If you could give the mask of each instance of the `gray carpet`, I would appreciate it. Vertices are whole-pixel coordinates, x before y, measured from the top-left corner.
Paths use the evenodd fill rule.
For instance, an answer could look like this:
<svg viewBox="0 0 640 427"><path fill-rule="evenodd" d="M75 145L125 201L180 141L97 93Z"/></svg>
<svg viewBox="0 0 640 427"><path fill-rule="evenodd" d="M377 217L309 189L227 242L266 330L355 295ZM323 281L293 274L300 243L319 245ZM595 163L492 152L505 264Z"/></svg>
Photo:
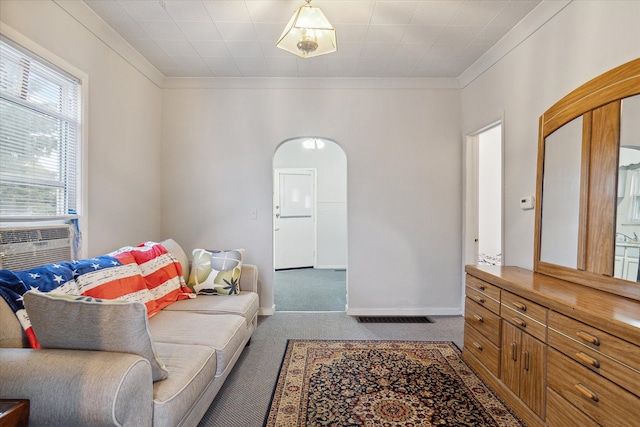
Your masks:
<svg viewBox="0 0 640 427"><path fill-rule="evenodd" d="M462 316L429 316L435 323L425 324L396 324L358 323L356 319L343 312L317 313L303 313L277 312L272 316L260 317L258 327L252 338L250 346L246 348L211 406L199 425L201 427L259 427L263 425L264 418L268 409L287 341L289 339L387 340L452 341L462 349L464 320Z"/></svg>
<svg viewBox="0 0 640 427"><path fill-rule="evenodd" d="M277 311L345 311L346 303L346 270L340 270L305 268L305 269L282 270L274 272L274 301Z"/></svg>

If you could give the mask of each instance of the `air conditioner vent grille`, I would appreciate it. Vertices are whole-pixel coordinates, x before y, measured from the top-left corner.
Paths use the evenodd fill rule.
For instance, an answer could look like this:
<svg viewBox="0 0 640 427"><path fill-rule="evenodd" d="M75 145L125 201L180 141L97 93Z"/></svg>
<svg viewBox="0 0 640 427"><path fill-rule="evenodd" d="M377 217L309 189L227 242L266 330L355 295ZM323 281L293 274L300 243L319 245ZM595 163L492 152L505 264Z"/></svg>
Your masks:
<svg viewBox="0 0 640 427"><path fill-rule="evenodd" d="M29 242L35 241L39 240L39 235L38 230L34 229L27 229L23 230L17 229L13 229L7 230L0 231L0 244L9 244Z"/></svg>
<svg viewBox="0 0 640 427"><path fill-rule="evenodd" d="M0 230L0 244L9 244L33 242L54 240L61 239L66 239L70 237L70 233L68 225L63 227L57 227L13 229Z"/></svg>
<svg viewBox="0 0 640 427"><path fill-rule="evenodd" d="M16 271L26 270L45 264L66 261L70 259L70 251L68 246L66 247L62 246L34 251L30 252L18 253L13 254L9 259L2 259L1 268Z"/></svg>
<svg viewBox="0 0 640 427"><path fill-rule="evenodd" d="M44 228L40 230L41 240L50 240L65 239L70 237L69 227L58 227L54 228Z"/></svg>
<svg viewBox="0 0 640 427"><path fill-rule="evenodd" d="M71 237L71 230L69 226L30 227L5 229L0 229L0 269L19 270L24 270L45 264L70 260L72 256Z"/></svg>

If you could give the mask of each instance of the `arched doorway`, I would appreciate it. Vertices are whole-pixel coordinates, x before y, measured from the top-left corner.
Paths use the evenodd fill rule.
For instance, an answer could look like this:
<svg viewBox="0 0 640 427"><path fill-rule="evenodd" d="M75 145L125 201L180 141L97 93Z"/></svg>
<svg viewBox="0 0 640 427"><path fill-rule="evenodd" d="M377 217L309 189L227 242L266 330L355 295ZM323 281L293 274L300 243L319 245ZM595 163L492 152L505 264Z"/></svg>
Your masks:
<svg viewBox="0 0 640 427"><path fill-rule="evenodd" d="M273 157L273 206L274 300L277 311L346 311L347 225L347 163L345 153L337 143L327 138L313 137L289 139L280 144Z"/></svg>

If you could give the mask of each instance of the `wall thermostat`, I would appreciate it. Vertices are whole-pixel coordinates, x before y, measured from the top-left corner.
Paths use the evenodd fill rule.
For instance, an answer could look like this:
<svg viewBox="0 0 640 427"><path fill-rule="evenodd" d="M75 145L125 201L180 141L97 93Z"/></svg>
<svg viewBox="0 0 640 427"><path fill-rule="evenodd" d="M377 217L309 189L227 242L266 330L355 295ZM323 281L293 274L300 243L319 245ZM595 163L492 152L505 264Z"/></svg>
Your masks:
<svg viewBox="0 0 640 427"><path fill-rule="evenodd" d="M525 196L520 199L520 208L523 210L533 209L534 207L534 196Z"/></svg>

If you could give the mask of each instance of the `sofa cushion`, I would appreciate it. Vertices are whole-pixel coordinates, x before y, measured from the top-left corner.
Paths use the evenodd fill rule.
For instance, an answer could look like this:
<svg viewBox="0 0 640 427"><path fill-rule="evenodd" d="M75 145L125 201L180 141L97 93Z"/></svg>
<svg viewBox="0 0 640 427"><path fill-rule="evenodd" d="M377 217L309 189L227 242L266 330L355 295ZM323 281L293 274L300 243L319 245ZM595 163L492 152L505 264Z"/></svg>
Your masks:
<svg viewBox="0 0 640 427"><path fill-rule="evenodd" d="M193 259L191 272L189 277L188 286L196 293L201 294L216 295L214 294L227 295L239 294L240 289L239 285L245 249L219 251L217 250L195 249L192 253Z"/></svg>
<svg viewBox="0 0 640 427"><path fill-rule="evenodd" d="M165 380L153 384L154 426L178 426L192 408L196 401L215 377L217 361L215 351L212 347L206 346L157 342L156 346L158 353L172 374Z"/></svg>
<svg viewBox="0 0 640 427"><path fill-rule="evenodd" d="M239 316L222 314L213 316L213 315L181 311L172 311L165 310L149 320L150 329L156 343L169 343L210 346L216 350L217 360L217 367L216 376L222 374L229 365L235 354L244 348L244 344L249 337L249 331L243 317Z"/></svg>
<svg viewBox="0 0 640 427"><path fill-rule="evenodd" d="M179 301L167 307L164 311L185 311L206 314L232 314L241 316L245 318L247 324L251 324L259 309L259 301L258 294L254 292L250 292L240 291L240 293L234 296L218 295L199 295L196 299L187 301Z"/></svg>
<svg viewBox="0 0 640 427"><path fill-rule="evenodd" d="M80 296L47 294L29 290L24 296L24 303L30 318L33 330L42 348L109 351L137 354L147 359L151 363L153 380L157 381L167 377L168 372L163 362L157 354L150 333L145 304L120 300L98 300L93 298Z"/></svg>

